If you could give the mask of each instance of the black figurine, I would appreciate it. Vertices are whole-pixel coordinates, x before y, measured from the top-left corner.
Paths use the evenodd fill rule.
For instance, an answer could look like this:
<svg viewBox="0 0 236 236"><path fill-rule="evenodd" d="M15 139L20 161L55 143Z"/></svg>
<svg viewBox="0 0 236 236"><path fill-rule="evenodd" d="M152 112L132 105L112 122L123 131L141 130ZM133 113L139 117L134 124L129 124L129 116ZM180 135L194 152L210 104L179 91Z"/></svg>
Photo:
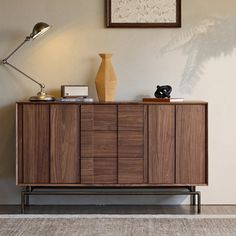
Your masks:
<svg viewBox="0 0 236 236"><path fill-rule="evenodd" d="M157 89L154 95L155 95L156 98L170 98L171 93L172 91L172 87L168 85L163 86L159 86L158 84Z"/></svg>

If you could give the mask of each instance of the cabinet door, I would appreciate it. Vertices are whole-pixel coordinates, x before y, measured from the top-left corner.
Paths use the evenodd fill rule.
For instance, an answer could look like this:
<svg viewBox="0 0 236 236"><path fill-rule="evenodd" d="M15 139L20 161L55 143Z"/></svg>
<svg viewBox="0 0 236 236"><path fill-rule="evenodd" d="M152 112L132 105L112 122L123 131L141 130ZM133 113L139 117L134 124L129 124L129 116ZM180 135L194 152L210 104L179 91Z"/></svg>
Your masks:
<svg viewBox="0 0 236 236"><path fill-rule="evenodd" d="M57 105L51 105L50 119L51 125L51 162L50 160L51 167L51 171L50 175L51 179L51 183L80 183L80 109L79 105L65 105L59 104Z"/></svg>
<svg viewBox="0 0 236 236"><path fill-rule="evenodd" d="M207 174L206 169L207 165L206 140L206 105L177 105L176 108L176 180L177 184L207 184Z"/></svg>
<svg viewBox="0 0 236 236"><path fill-rule="evenodd" d="M50 148L49 141L49 105L31 104L24 104L22 111L23 112L22 119L22 133L20 138L22 138L22 149L23 181L24 184L45 184L49 183L49 152Z"/></svg>
<svg viewBox="0 0 236 236"><path fill-rule="evenodd" d="M81 105L81 173L81 184L117 184L117 105L95 104L97 105Z"/></svg>
<svg viewBox="0 0 236 236"><path fill-rule="evenodd" d="M146 183L146 176L147 178L146 170L147 156L145 150L145 145L144 138L145 134L144 130L144 126L146 115L146 106L133 104L131 105L119 105L118 108L118 184L139 184Z"/></svg>
<svg viewBox="0 0 236 236"><path fill-rule="evenodd" d="M149 105L149 123L148 130L149 134L148 138L149 148L149 184L175 184L175 105Z"/></svg>

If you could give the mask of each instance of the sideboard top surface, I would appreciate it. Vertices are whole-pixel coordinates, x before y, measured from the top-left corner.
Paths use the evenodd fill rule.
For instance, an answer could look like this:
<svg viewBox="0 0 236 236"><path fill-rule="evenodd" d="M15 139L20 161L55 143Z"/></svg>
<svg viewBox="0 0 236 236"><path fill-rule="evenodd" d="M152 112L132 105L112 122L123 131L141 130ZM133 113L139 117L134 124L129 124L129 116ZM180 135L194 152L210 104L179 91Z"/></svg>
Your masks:
<svg viewBox="0 0 236 236"><path fill-rule="evenodd" d="M41 104L39 105L46 104L44 105L51 104L69 104L88 105L127 105L133 105L137 104L148 105L187 105L192 104L190 105L199 104L208 104L207 102L203 101L197 101L185 100L187 101L179 102L151 102L133 101L123 101L105 102L96 102L98 101L90 102L63 102L59 101L47 102L39 102L21 101L17 102L17 104Z"/></svg>

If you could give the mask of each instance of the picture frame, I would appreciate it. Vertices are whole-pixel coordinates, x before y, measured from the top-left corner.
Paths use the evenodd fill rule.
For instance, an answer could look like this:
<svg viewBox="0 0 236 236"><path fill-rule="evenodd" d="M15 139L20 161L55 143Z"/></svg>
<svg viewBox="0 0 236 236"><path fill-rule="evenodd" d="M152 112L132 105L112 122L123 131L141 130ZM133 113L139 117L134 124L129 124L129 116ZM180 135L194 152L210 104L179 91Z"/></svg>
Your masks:
<svg viewBox="0 0 236 236"><path fill-rule="evenodd" d="M181 27L181 0L142 0L143 3L139 1L135 0L105 0L106 23L106 27L110 28L170 28Z"/></svg>

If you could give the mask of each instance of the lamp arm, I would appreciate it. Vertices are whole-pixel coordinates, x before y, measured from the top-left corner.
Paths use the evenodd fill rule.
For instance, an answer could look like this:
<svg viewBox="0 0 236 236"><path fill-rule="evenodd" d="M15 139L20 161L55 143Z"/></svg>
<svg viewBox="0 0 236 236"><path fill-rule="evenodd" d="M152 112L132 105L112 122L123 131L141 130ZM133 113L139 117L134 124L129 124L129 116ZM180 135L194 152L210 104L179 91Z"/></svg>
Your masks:
<svg viewBox="0 0 236 236"><path fill-rule="evenodd" d="M42 93L45 87L45 85L41 83L40 83L25 73L10 63L6 60L3 60L3 64L5 64L11 67L26 77L40 86L41 90Z"/></svg>
<svg viewBox="0 0 236 236"><path fill-rule="evenodd" d="M14 53L15 55L15 51L16 53L25 43L29 41L31 37L29 36L27 36L23 42L12 52L4 59L2 60L3 64L8 64L4 62L8 62L7 61Z"/></svg>
<svg viewBox="0 0 236 236"><path fill-rule="evenodd" d="M23 42L14 50L4 59L3 58L2 63L7 65L11 67L26 77L40 86L41 90L42 93L45 87L45 85L40 83L22 71L10 63L9 64L8 59L20 49L26 42L30 41L31 37L32 36L27 36Z"/></svg>

